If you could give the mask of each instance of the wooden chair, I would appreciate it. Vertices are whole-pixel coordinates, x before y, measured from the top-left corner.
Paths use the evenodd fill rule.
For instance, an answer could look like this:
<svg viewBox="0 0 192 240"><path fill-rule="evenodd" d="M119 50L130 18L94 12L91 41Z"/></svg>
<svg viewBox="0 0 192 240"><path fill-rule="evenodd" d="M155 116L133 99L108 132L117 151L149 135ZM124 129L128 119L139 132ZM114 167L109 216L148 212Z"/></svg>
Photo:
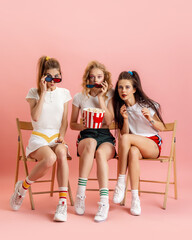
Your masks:
<svg viewBox="0 0 192 240"><path fill-rule="evenodd" d="M164 196L163 209L166 209L166 205L167 201L169 184L174 184L174 187L175 199L177 199L177 188L176 169L176 152L175 154L176 146L176 121L172 122L174 123L169 123L165 124L165 130L161 131L164 132L172 132L171 143L170 151L169 155L163 156L158 157L160 158L152 159L140 159L143 161L158 161L162 163L167 162L168 164L167 177L166 181L161 181L143 180L139 179L139 193L146 193L159 194L163 194ZM165 184L165 192L143 191L141 191L140 188L140 182L158 183ZM127 192L131 190L127 190L130 176L129 172L128 170L127 178L125 195L124 199L121 204L121 205L125 205L125 204ZM170 182L171 168L173 162L174 178L173 182Z"/></svg>
<svg viewBox="0 0 192 240"><path fill-rule="evenodd" d="M109 181L117 181L119 170L119 166L118 155L115 156L117 157L113 158L117 160L117 177L115 178L109 178ZM116 125L113 121L109 127L110 130L117 130L119 130L118 129L117 125ZM99 188L86 188L86 191L99 191ZM88 178L88 181L98 181L98 179L96 178ZM114 191L114 189L109 188L109 191ZM118 132L118 140L120 135L119 131Z"/></svg>
<svg viewBox="0 0 192 240"><path fill-rule="evenodd" d="M21 159L24 163L25 173L27 177L29 175L27 162L37 162L37 160L36 159L28 158L26 156L23 143L22 130L31 131L33 130L32 124L31 122L21 121L17 118L16 117L16 121L18 133L18 141L17 160L16 170L15 181L15 185L18 180L19 170L19 164ZM35 209L33 197L32 195L35 194L41 194L50 193L50 197L54 195L52 194L60 191L54 191L54 185L56 166L56 162L53 166L52 170L52 174L51 178L52 179L35 181L35 183L51 182L51 186L50 191L34 192L33 193L30 186L29 189L29 196L31 205L31 209L34 210ZM69 182L68 183L68 191L70 200L72 207L74 204L71 189ZM68 160L72 160L71 156L68 155L67 158Z"/></svg>

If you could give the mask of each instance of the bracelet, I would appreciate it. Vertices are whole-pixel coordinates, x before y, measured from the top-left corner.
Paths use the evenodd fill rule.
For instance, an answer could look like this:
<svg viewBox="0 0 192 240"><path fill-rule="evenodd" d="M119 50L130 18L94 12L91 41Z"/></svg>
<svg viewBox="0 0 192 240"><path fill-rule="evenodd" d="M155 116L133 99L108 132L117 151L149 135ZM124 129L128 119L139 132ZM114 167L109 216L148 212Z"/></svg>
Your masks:
<svg viewBox="0 0 192 240"><path fill-rule="evenodd" d="M154 124L154 120L150 120L152 121L148 121L153 125Z"/></svg>

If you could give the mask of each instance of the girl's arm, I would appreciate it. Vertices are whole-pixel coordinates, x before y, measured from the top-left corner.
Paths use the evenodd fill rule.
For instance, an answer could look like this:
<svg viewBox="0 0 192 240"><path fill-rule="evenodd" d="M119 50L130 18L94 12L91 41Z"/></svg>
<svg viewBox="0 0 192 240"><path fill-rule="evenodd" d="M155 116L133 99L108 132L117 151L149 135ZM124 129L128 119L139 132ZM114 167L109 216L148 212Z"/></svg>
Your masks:
<svg viewBox="0 0 192 240"><path fill-rule="evenodd" d="M143 114L146 118L156 130L161 131L163 131L165 128L164 124L161 122L156 113L152 116L154 117L151 117L150 112L148 108L143 108L142 111Z"/></svg>
<svg viewBox="0 0 192 240"><path fill-rule="evenodd" d="M41 114L44 101L45 95L47 88L47 82L45 80L46 76L43 76L41 79L40 85L41 89L41 93L40 97L38 101L37 100L32 98L28 98L27 101L29 102L31 114L31 117L33 121L38 121L40 117Z"/></svg>
<svg viewBox="0 0 192 240"><path fill-rule="evenodd" d="M120 108L120 114L122 115L123 119L123 126L121 130L121 135L126 134L130 133L129 132L129 129L128 116L127 110L125 104Z"/></svg>
<svg viewBox="0 0 192 240"><path fill-rule="evenodd" d="M109 109L109 103L112 107L112 102L110 99L108 105L106 106L104 98L104 94L107 92L108 86L107 82L106 81L102 83L103 87L102 86L101 92L102 93L98 94L98 98L100 106L101 109L105 110L104 118L107 125L109 126L113 120L114 116L113 115Z"/></svg>
<svg viewBox="0 0 192 240"><path fill-rule="evenodd" d="M72 105L72 110L70 124L70 128L73 130L77 130L81 131L85 129L86 129L83 124L84 123L77 123L79 114L79 111L80 109L74 105Z"/></svg>
<svg viewBox="0 0 192 240"><path fill-rule="evenodd" d="M46 92L42 92L40 97L38 101L36 99L32 98L28 98L27 100L30 106L31 117L34 122L35 120L35 122L39 120L41 114L44 101L45 93Z"/></svg>
<svg viewBox="0 0 192 240"><path fill-rule="evenodd" d="M56 142L61 143L65 143L64 139L68 125L68 118L67 120L68 112L68 102L64 103L64 110L63 114L62 121L59 133L59 136L57 140L56 141Z"/></svg>

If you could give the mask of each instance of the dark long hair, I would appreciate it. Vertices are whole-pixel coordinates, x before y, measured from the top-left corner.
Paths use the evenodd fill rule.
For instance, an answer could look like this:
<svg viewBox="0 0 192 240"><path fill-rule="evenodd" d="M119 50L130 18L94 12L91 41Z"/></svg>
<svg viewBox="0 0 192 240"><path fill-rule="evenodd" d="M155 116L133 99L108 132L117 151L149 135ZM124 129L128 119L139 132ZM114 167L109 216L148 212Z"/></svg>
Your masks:
<svg viewBox="0 0 192 240"><path fill-rule="evenodd" d="M130 72L124 71L122 72L121 72L118 78L118 80L116 84L115 91L113 99L113 106L115 118L115 121L118 125L119 129L122 129L123 125L123 118L121 114L120 113L120 109L125 102L120 98L118 91L118 84L120 80L125 79L129 80L132 82L133 88L137 89L136 90L135 94L134 92L135 100L141 107L153 108L152 109L154 110L158 117L163 123L164 125L164 122L160 113L161 111L161 109L160 104L149 98L144 92L142 88L140 78L137 72L135 71Z"/></svg>

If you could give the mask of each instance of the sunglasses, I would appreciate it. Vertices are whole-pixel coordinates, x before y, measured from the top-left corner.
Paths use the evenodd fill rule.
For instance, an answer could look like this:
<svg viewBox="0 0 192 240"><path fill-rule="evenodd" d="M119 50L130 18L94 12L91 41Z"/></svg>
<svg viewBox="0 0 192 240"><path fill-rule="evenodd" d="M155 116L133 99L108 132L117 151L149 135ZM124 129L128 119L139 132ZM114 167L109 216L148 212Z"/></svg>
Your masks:
<svg viewBox="0 0 192 240"><path fill-rule="evenodd" d="M49 82L54 81L54 83L59 83L63 80L60 78L52 78L51 76L47 76L45 79L46 82Z"/></svg>
<svg viewBox="0 0 192 240"><path fill-rule="evenodd" d="M104 87L100 84L96 84L98 83L94 84L87 84L86 87L89 88L95 88L93 87L97 88L101 88Z"/></svg>

